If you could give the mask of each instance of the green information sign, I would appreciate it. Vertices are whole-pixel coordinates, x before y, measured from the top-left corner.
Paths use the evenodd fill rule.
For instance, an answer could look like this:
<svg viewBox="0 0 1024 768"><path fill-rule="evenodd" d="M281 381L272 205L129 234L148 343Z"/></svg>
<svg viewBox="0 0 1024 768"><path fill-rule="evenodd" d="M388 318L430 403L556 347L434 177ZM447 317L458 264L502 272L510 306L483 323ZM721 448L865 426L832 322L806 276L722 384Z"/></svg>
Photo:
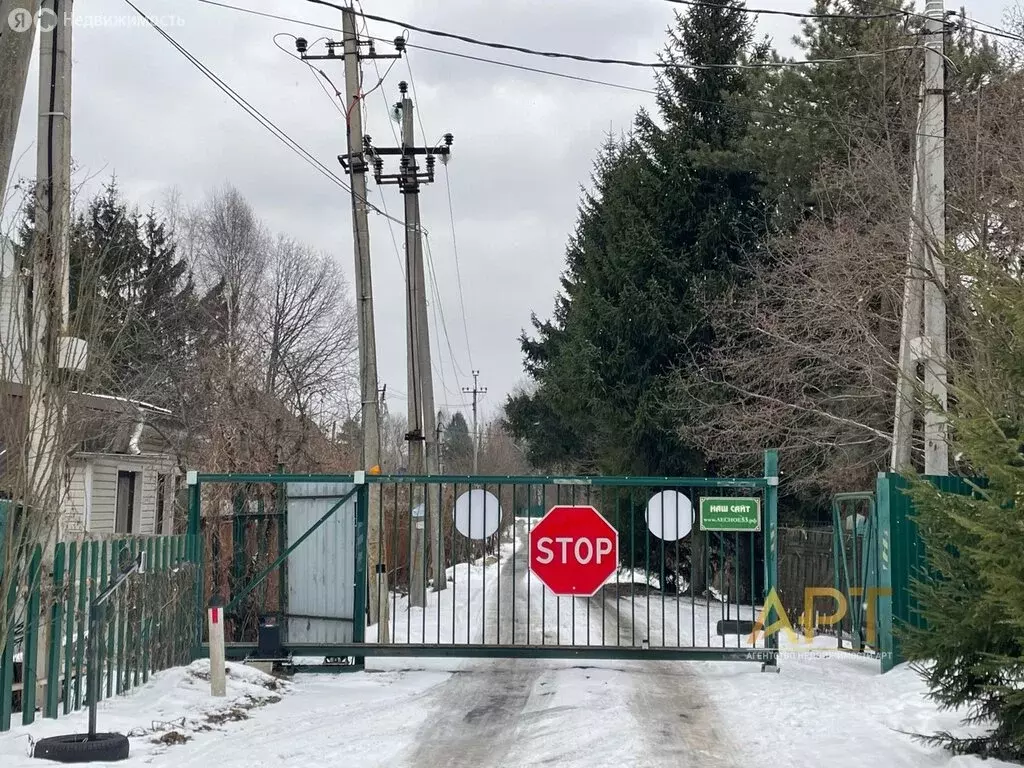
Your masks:
<svg viewBox="0 0 1024 768"><path fill-rule="evenodd" d="M703 497L700 501L700 529L707 531L734 532L757 532L761 530L760 498L743 498L727 497L715 498Z"/></svg>

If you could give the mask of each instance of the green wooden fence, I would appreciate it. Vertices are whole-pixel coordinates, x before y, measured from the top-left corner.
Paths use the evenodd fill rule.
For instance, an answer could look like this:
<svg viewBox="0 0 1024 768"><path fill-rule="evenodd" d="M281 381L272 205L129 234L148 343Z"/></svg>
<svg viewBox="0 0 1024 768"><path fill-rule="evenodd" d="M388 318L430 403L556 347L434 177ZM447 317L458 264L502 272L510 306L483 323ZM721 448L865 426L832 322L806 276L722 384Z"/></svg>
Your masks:
<svg viewBox="0 0 1024 768"><path fill-rule="evenodd" d="M878 547L879 587L882 592L879 598L879 647L881 654L882 671L887 672L904 661L900 641L900 627L926 628L926 625L912 587L914 579L929 579L924 543L917 528L913 503L907 492L908 482L902 475L891 473L879 473L876 485L879 534ZM965 478L953 476L926 476L927 480L944 492L968 495L972 493L971 483ZM983 484L983 480L976 478L972 482Z"/></svg>
<svg viewBox="0 0 1024 768"><path fill-rule="evenodd" d="M89 604L115 574L119 555L125 549L133 556L146 551L146 573L131 578L110 601L99 641L99 698L109 698L148 681L150 673L191 661L195 635L196 573L193 551L186 535L61 542L55 545L51 573L44 573L42 548L38 545L14 559L13 572L0 582L8 585L6 598L0 605L0 683L0 731L10 730L13 713L20 711L22 724L31 724L39 713L51 719L88 705L86 650ZM4 527L0 524L0 543L4 537Z"/></svg>

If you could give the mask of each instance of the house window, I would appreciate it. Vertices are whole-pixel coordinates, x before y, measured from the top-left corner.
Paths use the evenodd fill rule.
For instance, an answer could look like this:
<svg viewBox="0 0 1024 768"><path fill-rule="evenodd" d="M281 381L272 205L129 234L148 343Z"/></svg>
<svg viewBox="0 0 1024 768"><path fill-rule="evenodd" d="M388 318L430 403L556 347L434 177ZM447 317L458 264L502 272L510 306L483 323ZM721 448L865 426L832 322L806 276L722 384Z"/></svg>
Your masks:
<svg viewBox="0 0 1024 768"><path fill-rule="evenodd" d="M155 534L164 534L166 502L167 494L167 475L163 474L157 474L156 521Z"/></svg>
<svg viewBox="0 0 1024 768"><path fill-rule="evenodd" d="M133 532L137 477L138 472L118 471L115 532L129 534Z"/></svg>

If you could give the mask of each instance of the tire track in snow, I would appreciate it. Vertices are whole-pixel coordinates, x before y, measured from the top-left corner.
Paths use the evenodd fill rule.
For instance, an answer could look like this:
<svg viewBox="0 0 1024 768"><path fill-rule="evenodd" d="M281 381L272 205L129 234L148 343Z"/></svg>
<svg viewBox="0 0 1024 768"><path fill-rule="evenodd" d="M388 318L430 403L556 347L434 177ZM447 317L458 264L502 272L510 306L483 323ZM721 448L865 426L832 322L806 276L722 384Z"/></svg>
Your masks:
<svg viewBox="0 0 1024 768"><path fill-rule="evenodd" d="M649 768L671 767L734 768L737 753L720 727L702 679L688 663L629 661L607 671L620 683L611 695L627 701L586 700L566 706L548 704L553 690L561 683L580 685L580 665L567 668L533 660L508 659L472 661L435 690L430 702L432 710L421 726L412 749L396 763L416 768L534 765L523 757L540 750L548 755L541 763L575 764L572 744L558 744L563 717L578 720L590 707L621 707L625 722L619 722L624 740L632 744L634 763ZM546 642L556 643L556 633L549 620L559 623L560 613L556 605L539 627L538 604L527 601L530 579L525 527L517 522L515 556L500 567L498 580L487 592L486 641L511 644L515 628L515 644L525 643L529 616L530 642L538 642L538 627ZM649 632L639 612L635 622L613 597L598 595L591 599L586 610L605 643L641 644ZM563 631L562 642L570 640Z"/></svg>
<svg viewBox="0 0 1024 768"><path fill-rule="evenodd" d="M732 768L738 764L735 756L739 754L719 723L703 680L688 662L639 661L629 677L632 687L630 710L640 729L640 739L645 748L644 765L683 768L690 766L705 768ZM613 596L604 596L605 637L614 637L617 630L627 646L632 642L641 643L647 639L650 631L639 614L635 623L628 614L616 621L616 612L622 610L623 601Z"/></svg>
<svg viewBox="0 0 1024 768"><path fill-rule="evenodd" d="M540 666L516 660L481 660L462 669L436 690L434 710L420 729L412 753L398 763L415 768L509 766L508 757L514 746L518 722L544 670ZM528 572L528 547L523 546L518 522L513 535L518 539L514 557L500 567L497 583L485 596L487 611L485 636L490 643L499 637L503 643L511 643L513 628L526 625L524 588L515 583Z"/></svg>

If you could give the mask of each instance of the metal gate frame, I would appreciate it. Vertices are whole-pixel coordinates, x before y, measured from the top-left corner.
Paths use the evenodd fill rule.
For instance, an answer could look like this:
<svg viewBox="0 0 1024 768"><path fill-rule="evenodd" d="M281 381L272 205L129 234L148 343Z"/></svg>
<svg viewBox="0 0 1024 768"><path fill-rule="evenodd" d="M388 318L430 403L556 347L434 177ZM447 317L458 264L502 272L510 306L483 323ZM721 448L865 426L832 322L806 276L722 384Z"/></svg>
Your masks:
<svg viewBox="0 0 1024 768"><path fill-rule="evenodd" d="M187 531L197 568L196 628L193 658L206 658L209 654L209 646L204 640L206 625L205 579L208 559L201 530L202 510L202 490L204 485L249 484L271 484L282 490L290 483L328 483L351 484L357 481L358 475L318 475L275 473L260 474L234 473L202 473L190 471L186 474L189 497ZM275 559L227 601L222 610L226 616L276 570L282 569L289 556L305 541L355 496L359 505L365 506L366 484L360 484L340 498L320 518L289 545L284 545L286 533L286 503L280 513L281 521L279 528L279 552ZM226 642L226 656L233 661L249 658L258 648L255 642ZM288 646L296 655L325 656L331 657L346 655L331 652L331 646L312 644ZM365 616L365 603L359 599L366 593L354 586L355 604L354 616ZM355 642L361 642L364 632L364 622L355 620L353 634ZM285 571L281 570L279 588L283 599L287 596ZM366 578L359 575L360 559L356 556L356 583ZM356 548L358 552L360 541L356 525Z"/></svg>
<svg viewBox="0 0 1024 768"><path fill-rule="evenodd" d="M748 489L760 491L763 499L764 597L769 595L778 583L778 454L773 450L765 451L763 478L675 478L665 477L535 476L507 477L372 475L361 472L350 475L253 474L212 474L188 473L189 501L188 534L195 543L200 584L205 584L205 555L200 535L200 502L202 485L214 483L354 483L356 487L288 547L231 601L226 608L235 605L287 559L296 549L355 494L356 498L355 616L366 616L368 584L367 575L367 544L370 486L406 485L410 486L449 483L465 484L469 487L487 485L649 486L684 486L696 489ZM355 621L352 644L286 644L285 651L296 656L319 656L354 659L356 668L361 667L366 657L415 657L664 660L722 660L762 662L762 668L777 669L778 633L765 636L763 647L680 647L660 648L620 645L535 645L423 643L365 643L365 621ZM201 590L197 602L196 658L208 656L208 647L203 641L205 607ZM256 649L256 643L227 643L228 659L247 659ZM768 626L770 616L761 617Z"/></svg>

